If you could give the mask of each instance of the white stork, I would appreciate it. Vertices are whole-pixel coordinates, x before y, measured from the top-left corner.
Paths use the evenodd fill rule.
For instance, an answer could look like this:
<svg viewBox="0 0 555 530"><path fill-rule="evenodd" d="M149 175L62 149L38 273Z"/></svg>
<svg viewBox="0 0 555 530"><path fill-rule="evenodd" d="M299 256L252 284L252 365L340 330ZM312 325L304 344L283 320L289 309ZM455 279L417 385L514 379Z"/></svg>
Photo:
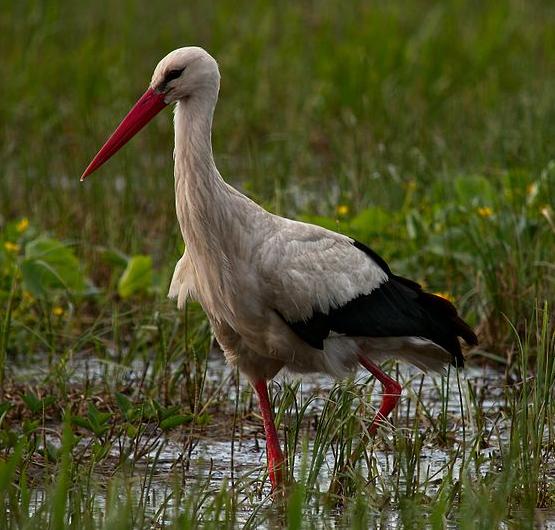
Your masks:
<svg viewBox="0 0 555 530"><path fill-rule="evenodd" d="M284 483L284 457L280 447L266 385L284 366L295 372L323 372L339 378L353 372L360 363L382 383L384 392L380 408L370 427L372 434L395 406L401 394L401 386L381 370L375 362L391 357L406 360L422 369L441 370L447 362L460 367L464 363L458 336L470 344L477 344L476 336L448 300L423 291L417 283L394 274L382 258L369 248L351 238L317 226L287 219L269 213L225 182L216 168L211 147L211 125L221 83L217 62L203 48L184 47L171 52L156 66L149 87L107 141L83 173L82 180L104 163L164 107L175 102L175 191L177 216L187 249L175 269L169 292L181 309L189 295L200 302L229 363L238 367L247 376L258 396L265 430L269 473L273 490Z"/></svg>

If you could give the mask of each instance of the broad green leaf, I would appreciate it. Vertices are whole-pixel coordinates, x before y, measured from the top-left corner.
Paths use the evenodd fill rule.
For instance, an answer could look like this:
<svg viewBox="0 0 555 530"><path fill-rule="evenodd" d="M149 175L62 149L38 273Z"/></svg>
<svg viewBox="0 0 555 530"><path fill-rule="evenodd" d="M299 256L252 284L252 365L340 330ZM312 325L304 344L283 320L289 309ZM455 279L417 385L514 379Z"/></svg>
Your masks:
<svg viewBox="0 0 555 530"><path fill-rule="evenodd" d="M118 285L118 293L123 298L127 298L134 294L147 291L152 285L153 274L152 265L152 260L151 256L137 255L130 259L125 270L119 280Z"/></svg>
<svg viewBox="0 0 555 530"><path fill-rule="evenodd" d="M128 437L133 438L136 436L137 436L138 430L138 428L133 425L129 424L126 428L126 432Z"/></svg>
<svg viewBox="0 0 555 530"><path fill-rule="evenodd" d="M160 423L160 428L163 430L169 430L184 424L192 422L193 417L190 413L189 415L175 415L167 418Z"/></svg>
<svg viewBox="0 0 555 530"><path fill-rule="evenodd" d="M499 191L496 191L490 182L486 177L478 175L471 176L469 175L462 175L455 178L454 184L457 199L460 206L490 205L495 204L499 196Z"/></svg>
<svg viewBox="0 0 555 530"><path fill-rule="evenodd" d="M116 249L100 247L97 249L100 253L103 260L107 263L114 266L121 267L126 267L130 258L122 252Z"/></svg>
<svg viewBox="0 0 555 530"><path fill-rule="evenodd" d="M369 207L359 213L350 223L350 227L357 232L361 234L387 232L392 222L392 214L385 212L381 207Z"/></svg>
<svg viewBox="0 0 555 530"><path fill-rule="evenodd" d="M85 418L81 416L72 416L71 420L72 424L73 424L80 427L93 432L93 428L88 418Z"/></svg>
<svg viewBox="0 0 555 530"><path fill-rule="evenodd" d="M111 417L111 413L107 412L102 412L97 409L92 403L89 403L88 410L88 417L90 421L93 426L102 426L108 422Z"/></svg>
<svg viewBox="0 0 555 530"><path fill-rule="evenodd" d="M24 283L27 290L37 297L46 297L50 290L63 289L72 292L82 292L85 287L85 280L79 262L72 249L60 241L48 238L38 238L28 243L25 248L25 258L21 264L21 269Z"/></svg>
<svg viewBox="0 0 555 530"><path fill-rule="evenodd" d="M95 461L99 461L105 458L108 454L112 446L111 443L108 442L104 444L95 443L92 448L92 451L94 455Z"/></svg>
<svg viewBox="0 0 555 530"><path fill-rule="evenodd" d="M56 286L61 288L62 284L58 280L56 276L46 264L32 260L24 260L21 264L21 271L25 288L35 296L43 298L47 296L48 290Z"/></svg>
<svg viewBox="0 0 555 530"><path fill-rule="evenodd" d="M119 392L116 392L115 396L117 405L125 416L127 417L127 413L131 408L133 404L132 403L127 396Z"/></svg>
<svg viewBox="0 0 555 530"><path fill-rule="evenodd" d="M180 408L179 405L174 405L169 407L165 407L155 400L152 400L152 404L156 410L159 419L162 420L175 415L179 412Z"/></svg>

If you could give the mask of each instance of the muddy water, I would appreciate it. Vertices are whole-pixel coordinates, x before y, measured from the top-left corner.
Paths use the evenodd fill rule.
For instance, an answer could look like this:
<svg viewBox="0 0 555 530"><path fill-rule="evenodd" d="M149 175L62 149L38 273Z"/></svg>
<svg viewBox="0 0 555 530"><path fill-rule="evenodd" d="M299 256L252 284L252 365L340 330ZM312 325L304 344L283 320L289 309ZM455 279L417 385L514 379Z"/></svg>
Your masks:
<svg viewBox="0 0 555 530"><path fill-rule="evenodd" d="M185 444L183 437L172 435L162 438L140 459L135 463L131 475L136 498L142 509L162 523L178 511L172 499L177 480L205 491L218 491L226 484L243 486L245 493L238 517L243 522L249 522L254 510L262 504L270 507L268 484L262 485L265 458L263 438L256 424L247 424L235 437L211 436L209 430L201 436L196 437L194 444ZM481 451L485 457L507 436L507 426L498 421L505 399L503 374L490 368L468 367L458 382L455 374L450 374L450 386L445 385L446 380L436 375L422 375L412 367L399 366L399 378L403 385L403 395L396 424L398 429L409 428L415 417L417 395L430 417L437 418L442 412L454 417L465 418L464 426L466 439L470 440L475 431L469 387L479 399L489 443ZM140 362L128 367L89 359L71 361L69 384L94 384L108 381L134 383L144 376L144 367ZM435 494L453 458L452 446L443 448L436 445L425 445L422 449L418 468L419 482L424 485L424 493ZM306 416L318 416L321 412L324 401L336 382L325 375L303 376L298 392L299 400L311 400ZM228 380L222 391L230 397L226 405L230 423L234 410L234 397L237 391L232 383L235 374L217 355L209 360L206 375L208 384L215 388ZM377 469L387 478L394 466L394 454L390 449L377 447L373 452ZM329 484L335 456L330 452L326 457L327 463L319 481L320 490L325 491ZM20 369L16 375L27 380L41 379L46 370L35 364L32 369ZM392 510L380 516L381 528L397 527L399 514ZM542 514L546 528L555 529L555 513ZM45 493L37 488L33 494L33 503L38 509ZM292 374L285 374L277 379L277 385L289 384L296 379ZM453 465L453 475L457 476L462 461L459 457ZM105 499L100 493L97 500L99 512L103 511ZM463 421L454 434L460 440L463 435ZM334 521L321 522L323 528L336 528ZM375 406L379 405L378 387L374 389ZM115 460L119 457L118 451L115 447L112 451ZM247 383L241 381L239 393ZM361 373L357 375L361 380L367 376ZM298 477L300 457L295 472ZM314 513L315 521L322 516ZM486 464L482 472L489 471ZM275 526L269 521L268 528Z"/></svg>

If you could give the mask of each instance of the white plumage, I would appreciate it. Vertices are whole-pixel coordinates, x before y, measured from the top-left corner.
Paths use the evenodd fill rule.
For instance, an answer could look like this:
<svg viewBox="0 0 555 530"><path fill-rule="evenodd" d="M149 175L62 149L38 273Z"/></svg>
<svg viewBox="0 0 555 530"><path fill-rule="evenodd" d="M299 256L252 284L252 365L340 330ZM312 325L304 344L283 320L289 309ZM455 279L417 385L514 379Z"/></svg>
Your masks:
<svg viewBox="0 0 555 530"><path fill-rule="evenodd" d="M267 438L271 480L274 487L283 482L281 471L284 464L269 406L266 383L284 366L298 372L322 371L335 376L343 376L361 363L380 379L385 391L382 406L371 427L372 433L394 406L400 394L400 386L380 370L373 361L398 356L424 369L439 370L447 362L462 366L463 359L457 335L474 344L476 337L449 302L423 291L416 283L393 274L385 262L370 249L348 237L320 227L283 218L269 213L223 181L215 165L211 143L212 119L219 92L220 77L216 61L201 48L189 47L173 51L156 66L149 88L106 143L84 173L83 178L101 165L167 104L175 103L175 182L176 210L186 249L176 266L169 292L181 309L189 296L201 302L228 361L238 366L250 379L260 398Z"/></svg>
<svg viewBox="0 0 555 530"><path fill-rule="evenodd" d="M358 347L361 342L379 359L384 358L384 351L391 351L390 339L377 338L356 340L339 337L324 341L324 350L315 349L298 338L281 317L290 321L307 320L316 311L325 313L373 290L387 280L387 274L369 256L353 246L351 238L316 226L272 215L223 181L214 163L210 139L212 118L219 88L219 75L215 61L201 49L187 48L170 53L157 67L151 83L153 88L163 82L163 73L191 60L190 68L201 64L199 76L208 72L206 84L197 80L192 84L202 87L202 92L177 101L175 109L175 178L177 214L187 248L176 268L168 294L182 307L188 295L199 301L209 317L215 334L227 358L250 377L273 377L284 365L295 372L321 371L340 378L358 365ZM450 356L439 345L427 350L420 346L413 349L414 339L396 337L394 343L401 346L390 357L407 355L422 368L434 368L449 360ZM434 357L440 351L441 363Z"/></svg>

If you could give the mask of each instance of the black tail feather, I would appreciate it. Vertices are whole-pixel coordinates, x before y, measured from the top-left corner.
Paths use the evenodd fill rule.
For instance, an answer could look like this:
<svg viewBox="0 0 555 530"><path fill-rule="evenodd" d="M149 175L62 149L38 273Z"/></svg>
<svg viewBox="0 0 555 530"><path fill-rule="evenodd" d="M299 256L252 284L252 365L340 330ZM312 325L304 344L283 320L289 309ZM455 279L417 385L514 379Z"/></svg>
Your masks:
<svg viewBox="0 0 555 530"><path fill-rule="evenodd" d="M393 275L392 279L414 291L417 295L417 301L430 316L434 321L441 324L442 332L439 336L431 338L454 355L454 366L464 366L464 359L459 342L457 337L461 337L470 347L478 344L478 340L476 335L470 326L459 316L456 308L450 301L440 296L424 291L419 284L409 279Z"/></svg>
<svg viewBox="0 0 555 530"><path fill-rule="evenodd" d="M455 307L451 302L442 297L426 292L422 292L422 298L424 303L435 308L440 311L444 311L450 318L453 328L456 332L457 336L461 337L469 346L474 346L478 344L478 338L470 326L459 316Z"/></svg>

